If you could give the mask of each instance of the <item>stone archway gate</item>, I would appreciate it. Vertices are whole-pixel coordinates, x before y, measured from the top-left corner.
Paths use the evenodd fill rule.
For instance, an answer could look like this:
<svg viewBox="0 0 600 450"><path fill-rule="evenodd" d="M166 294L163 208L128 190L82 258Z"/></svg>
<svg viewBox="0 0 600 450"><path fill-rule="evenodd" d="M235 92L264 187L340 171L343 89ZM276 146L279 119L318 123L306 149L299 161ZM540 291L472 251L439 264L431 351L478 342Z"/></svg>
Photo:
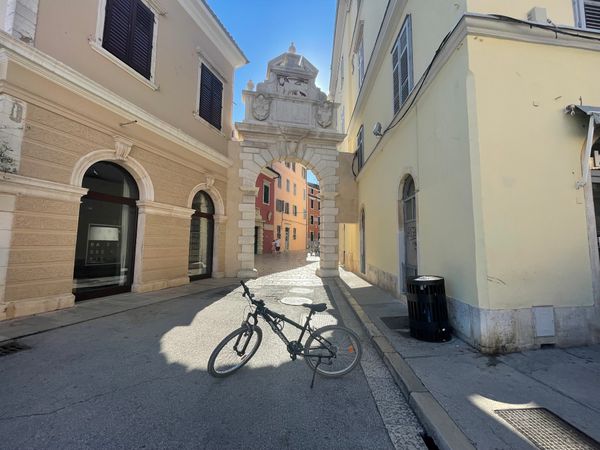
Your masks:
<svg viewBox="0 0 600 450"><path fill-rule="evenodd" d="M239 207L241 218L239 225L241 229L238 242L240 269L238 276L243 278L256 276L254 265L254 238L256 189L256 181L261 170L276 161L296 162L312 170L319 180L321 197L320 251L321 259L317 275L324 277L338 276L338 231L340 171L340 157L336 146L346 137L336 131L337 105L327 100L326 95L314 84L318 70L302 56L295 53L293 44L289 51L268 62L267 80L258 84L255 91L251 81L243 94L246 109L244 121L235 125L240 139L240 154L241 164L239 172L242 197Z"/></svg>

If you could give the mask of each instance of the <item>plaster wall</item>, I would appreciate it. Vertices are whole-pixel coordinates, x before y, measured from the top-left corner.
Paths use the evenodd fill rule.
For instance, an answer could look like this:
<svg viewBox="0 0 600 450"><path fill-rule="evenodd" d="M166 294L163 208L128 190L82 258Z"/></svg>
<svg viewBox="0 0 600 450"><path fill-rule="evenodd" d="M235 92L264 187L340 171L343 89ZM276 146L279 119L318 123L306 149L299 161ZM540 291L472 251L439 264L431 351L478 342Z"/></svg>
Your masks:
<svg viewBox="0 0 600 450"><path fill-rule="evenodd" d="M163 2L168 14L163 16L157 15L157 29L156 58L154 84L159 88L155 90L141 82L94 48L89 42L95 40L100 0L77 1L65 0L40 0L35 44L37 48L62 62L159 118L168 122L223 154L227 152L227 141L232 131L232 120L233 68L213 42L198 26L177 1ZM197 112L200 59L210 65L224 80L222 123L222 131L218 130L203 120L195 117Z"/></svg>
<svg viewBox="0 0 600 450"><path fill-rule="evenodd" d="M509 16L523 20L527 20L527 15L530 10L535 7L545 8L549 19L555 24L560 25L574 26L574 10L572 1L558 0L466 0L468 12L487 14L499 14Z"/></svg>
<svg viewBox="0 0 600 450"><path fill-rule="evenodd" d="M585 104L600 105L600 96L595 88L597 74L600 69L597 52L593 51L472 36L468 38L469 62L475 92L479 140L482 224L484 233L487 272L485 282L487 293L480 301L482 307L496 309L541 305L568 306L588 306L594 303L585 193L583 189L577 190L574 183L581 178L581 155L588 123L564 114L565 105L584 99ZM498 96L499 84L506 86ZM499 60L503 61L502 66L493 63Z"/></svg>

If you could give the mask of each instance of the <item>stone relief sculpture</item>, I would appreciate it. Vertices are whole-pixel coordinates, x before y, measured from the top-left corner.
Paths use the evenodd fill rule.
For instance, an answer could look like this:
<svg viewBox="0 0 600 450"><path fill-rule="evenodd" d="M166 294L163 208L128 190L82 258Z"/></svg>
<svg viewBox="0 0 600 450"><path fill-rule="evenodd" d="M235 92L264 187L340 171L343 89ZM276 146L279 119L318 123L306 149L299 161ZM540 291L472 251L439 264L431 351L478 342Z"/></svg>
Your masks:
<svg viewBox="0 0 600 450"><path fill-rule="evenodd" d="M317 107L316 114L316 118L318 125L323 128L327 128L331 126L333 117L333 103L328 101L322 103Z"/></svg>
<svg viewBox="0 0 600 450"><path fill-rule="evenodd" d="M267 98L262 94L259 94L254 100L252 104L252 115L256 120L263 121L267 119L270 113L271 100Z"/></svg>
<svg viewBox="0 0 600 450"><path fill-rule="evenodd" d="M308 81L304 79L285 76L286 75L279 75L277 78L277 91L279 94L292 96L307 97L308 93Z"/></svg>

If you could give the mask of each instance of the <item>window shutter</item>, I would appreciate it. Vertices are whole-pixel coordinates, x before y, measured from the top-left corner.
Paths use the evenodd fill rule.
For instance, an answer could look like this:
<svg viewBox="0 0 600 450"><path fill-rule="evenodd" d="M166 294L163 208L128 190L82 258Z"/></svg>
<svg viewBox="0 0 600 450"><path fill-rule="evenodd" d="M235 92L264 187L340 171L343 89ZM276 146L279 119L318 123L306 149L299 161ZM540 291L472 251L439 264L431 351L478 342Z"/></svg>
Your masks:
<svg viewBox="0 0 600 450"><path fill-rule="evenodd" d="M584 0L584 6L585 28L591 29L600 30L600 1L594 0Z"/></svg>
<svg viewBox="0 0 600 450"><path fill-rule="evenodd" d="M399 69L399 43L397 42L395 46L392 54L393 72L393 97L394 115L400 110L400 92Z"/></svg>
<svg viewBox="0 0 600 450"><path fill-rule="evenodd" d="M203 64L201 67L201 86L199 115L215 127L220 130L221 126L222 101L223 83Z"/></svg>
<svg viewBox="0 0 600 450"><path fill-rule="evenodd" d="M102 44L105 49L124 62L128 63L128 50L131 19L133 11L133 0L107 0L106 6L104 27Z"/></svg>
<svg viewBox="0 0 600 450"><path fill-rule="evenodd" d="M413 87L412 39L412 22L411 17L409 14L406 18L396 42L392 55L393 71L393 99L394 113L397 113L408 98Z"/></svg>
<svg viewBox="0 0 600 450"><path fill-rule="evenodd" d="M150 9L144 5L141 1L137 0L133 21L133 27L131 37L130 57L131 67L150 80L151 74L151 68L153 44L154 22L154 15Z"/></svg>

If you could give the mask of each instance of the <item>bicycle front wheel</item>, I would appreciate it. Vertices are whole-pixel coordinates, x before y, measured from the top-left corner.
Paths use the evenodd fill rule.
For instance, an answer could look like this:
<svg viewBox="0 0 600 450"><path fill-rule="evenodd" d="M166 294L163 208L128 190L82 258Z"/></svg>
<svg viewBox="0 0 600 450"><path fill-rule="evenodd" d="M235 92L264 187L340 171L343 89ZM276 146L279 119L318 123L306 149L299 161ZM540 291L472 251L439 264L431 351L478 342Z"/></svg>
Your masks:
<svg viewBox="0 0 600 450"><path fill-rule="evenodd" d="M208 366L208 373L214 377L221 378L231 375L245 365L254 355L260 346L262 339L262 330L257 326L245 325L231 333L222 340L213 351L209 359Z"/></svg>
<svg viewBox="0 0 600 450"><path fill-rule="evenodd" d="M332 325L320 328L313 332L306 341L304 356L306 362L312 370L326 377L339 377L348 373L354 369L360 361L362 354L362 348L358 336L351 330L342 326Z"/></svg>

